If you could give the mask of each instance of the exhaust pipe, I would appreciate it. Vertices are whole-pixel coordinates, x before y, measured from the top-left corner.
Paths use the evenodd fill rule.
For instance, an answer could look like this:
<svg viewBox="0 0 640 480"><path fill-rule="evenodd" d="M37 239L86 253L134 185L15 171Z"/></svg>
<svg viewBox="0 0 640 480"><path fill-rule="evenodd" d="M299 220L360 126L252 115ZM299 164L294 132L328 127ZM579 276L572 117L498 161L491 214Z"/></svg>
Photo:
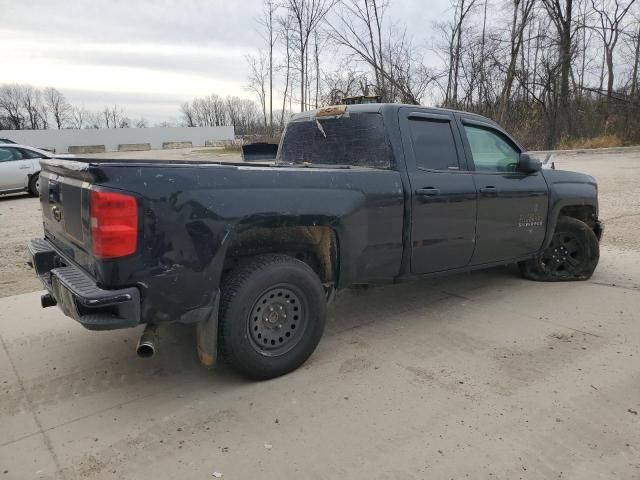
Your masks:
<svg viewBox="0 0 640 480"><path fill-rule="evenodd" d="M158 341L158 325L148 324L145 328L139 340L136 350L139 357L144 358L150 358L154 356L156 352Z"/></svg>
<svg viewBox="0 0 640 480"><path fill-rule="evenodd" d="M57 305L57 301L55 299L51 294L48 293L41 296L41 304L42 308L46 308L50 307L55 306Z"/></svg>

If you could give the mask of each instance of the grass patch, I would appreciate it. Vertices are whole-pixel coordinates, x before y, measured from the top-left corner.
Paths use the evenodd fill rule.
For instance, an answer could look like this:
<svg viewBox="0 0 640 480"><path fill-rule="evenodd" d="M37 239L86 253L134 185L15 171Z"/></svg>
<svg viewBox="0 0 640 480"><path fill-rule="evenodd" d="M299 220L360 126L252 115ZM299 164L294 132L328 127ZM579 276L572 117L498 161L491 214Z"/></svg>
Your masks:
<svg viewBox="0 0 640 480"><path fill-rule="evenodd" d="M602 135L591 138L582 138L566 139L560 142L559 149L590 149L603 148L620 147L625 145L625 141L617 135L612 134L608 135Z"/></svg>

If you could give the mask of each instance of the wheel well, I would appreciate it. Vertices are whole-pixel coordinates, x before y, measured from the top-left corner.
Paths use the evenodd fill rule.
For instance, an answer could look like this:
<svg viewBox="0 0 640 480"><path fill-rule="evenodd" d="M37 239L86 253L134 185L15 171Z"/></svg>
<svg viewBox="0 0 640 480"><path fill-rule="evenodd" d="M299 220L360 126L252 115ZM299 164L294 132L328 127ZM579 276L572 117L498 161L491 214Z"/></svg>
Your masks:
<svg viewBox="0 0 640 480"><path fill-rule="evenodd" d="M277 253L289 255L302 261L311 267L318 275L324 284L334 284L337 280L337 241L335 233L330 227L322 226L299 226L295 227L259 228L253 228L240 232L229 247L223 270L227 271L233 268L240 262L249 257L267 253Z"/></svg>
<svg viewBox="0 0 640 480"><path fill-rule="evenodd" d="M24 187L27 192L31 193L31 183L35 177L39 177L40 171L36 171L38 172L34 172L27 175L26 183L25 187Z"/></svg>
<svg viewBox="0 0 640 480"><path fill-rule="evenodd" d="M593 228L596 217L596 210L594 206L588 205L575 205L573 206L566 206L561 209L559 213L559 217L567 216L568 217L572 217L582 221L586 224Z"/></svg>

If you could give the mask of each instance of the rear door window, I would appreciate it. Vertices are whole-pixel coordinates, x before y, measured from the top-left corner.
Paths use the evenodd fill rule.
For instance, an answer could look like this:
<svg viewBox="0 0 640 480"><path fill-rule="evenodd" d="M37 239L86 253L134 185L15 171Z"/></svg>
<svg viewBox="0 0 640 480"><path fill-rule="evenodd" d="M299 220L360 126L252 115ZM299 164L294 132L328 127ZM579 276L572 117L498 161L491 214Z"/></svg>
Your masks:
<svg viewBox="0 0 640 480"><path fill-rule="evenodd" d="M22 158L26 159L30 159L43 158L43 156L33 151L28 150L24 149L19 149L22 155Z"/></svg>
<svg viewBox="0 0 640 480"><path fill-rule="evenodd" d="M432 170L459 170L458 156L454 138L450 122L428 119L418 119L410 116L409 125L417 168Z"/></svg>
<svg viewBox="0 0 640 480"><path fill-rule="evenodd" d="M325 118L319 117L308 120L290 122L287 126L277 160L288 163L301 164L305 163L314 164L359 166L391 169L392 159L391 151L386 138L382 116L378 113L360 113L347 115L336 118Z"/></svg>

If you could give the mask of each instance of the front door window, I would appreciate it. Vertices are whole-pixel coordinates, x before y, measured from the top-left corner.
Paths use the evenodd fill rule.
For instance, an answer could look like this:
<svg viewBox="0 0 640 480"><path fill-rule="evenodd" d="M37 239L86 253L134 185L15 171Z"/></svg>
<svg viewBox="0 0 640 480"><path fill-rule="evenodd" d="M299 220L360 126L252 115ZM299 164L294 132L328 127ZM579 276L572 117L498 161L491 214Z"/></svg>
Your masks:
<svg viewBox="0 0 640 480"><path fill-rule="evenodd" d="M517 172L518 166L519 152L508 142L500 135L488 129L473 126L465 125L465 132L470 146L476 172Z"/></svg>

